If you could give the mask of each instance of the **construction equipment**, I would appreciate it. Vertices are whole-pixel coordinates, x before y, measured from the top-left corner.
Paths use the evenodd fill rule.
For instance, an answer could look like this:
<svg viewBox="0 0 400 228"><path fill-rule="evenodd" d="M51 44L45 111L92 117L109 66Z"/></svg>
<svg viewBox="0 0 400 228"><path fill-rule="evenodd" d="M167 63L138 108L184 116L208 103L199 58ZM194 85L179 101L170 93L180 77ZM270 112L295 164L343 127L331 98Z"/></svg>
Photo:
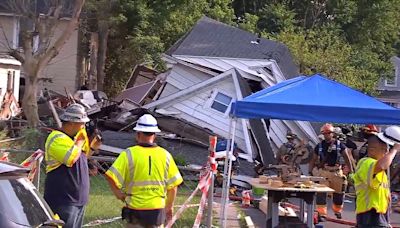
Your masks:
<svg viewBox="0 0 400 228"><path fill-rule="evenodd" d="M310 156L310 150L308 144L303 143L303 144L296 148L294 150L292 153L285 155L288 158L283 159L286 164L274 165L270 165L264 169L267 170L275 170L277 173L277 177L270 178L274 180L279 180L284 183L297 184L298 182L317 181L323 181L325 178L317 177L309 177L301 176L300 164Z"/></svg>

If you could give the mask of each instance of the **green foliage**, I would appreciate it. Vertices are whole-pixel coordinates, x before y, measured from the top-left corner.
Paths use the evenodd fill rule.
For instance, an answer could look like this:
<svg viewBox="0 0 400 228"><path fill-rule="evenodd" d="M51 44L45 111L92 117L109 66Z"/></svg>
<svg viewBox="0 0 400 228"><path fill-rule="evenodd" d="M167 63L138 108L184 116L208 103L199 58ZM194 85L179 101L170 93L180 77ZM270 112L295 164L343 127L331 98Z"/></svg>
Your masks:
<svg viewBox="0 0 400 228"><path fill-rule="evenodd" d="M295 24L295 18L296 14L288 8L285 4L278 3L276 4L268 4L261 10L259 14L259 20L257 24L258 29L263 32L267 32L273 34L279 33L280 31L287 30L292 30Z"/></svg>
<svg viewBox="0 0 400 228"><path fill-rule="evenodd" d="M304 31L284 31L273 37L274 38L286 44L289 48L297 63L300 67L302 73L308 75L317 73L321 73L345 84L365 92L374 93L378 81L385 67L391 67L390 63L385 62L380 60L376 54L367 50L356 49L352 45L348 44L342 36L330 28L322 28Z"/></svg>
<svg viewBox="0 0 400 228"><path fill-rule="evenodd" d="M187 165L186 158L185 160L184 156L180 155L176 155L173 157L176 164L176 165L181 166L185 166Z"/></svg>
<svg viewBox="0 0 400 228"><path fill-rule="evenodd" d="M393 67L389 59L393 56L400 53L400 0L339 0L335 1L295 0L258 1L253 0L242 2L237 0L232 3L239 17L246 17L250 13L259 17L255 27L246 25L241 27L252 32L259 31L266 37L280 41L287 45L299 65L302 74L322 73L334 79L371 94L375 93L375 88L381 77L393 77Z"/></svg>
<svg viewBox="0 0 400 228"><path fill-rule="evenodd" d="M34 128L27 128L23 130L22 131L22 136L25 136L22 146L23 149L32 150L36 150L40 148L42 148L44 143L40 143L43 142L43 135L38 129Z"/></svg>
<svg viewBox="0 0 400 228"><path fill-rule="evenodd" d="M118 0L118 7L114 7L111 12L113 23L108 42L108 49L107 60L105 71L107 76L105 80L106 87L106 92L111 96L121 91L130 75L135 65L140 64L144 64L159 70L165 70L164 64L161 60L161 55L170 47L182 36L204 15L211 17L229 24L233 24L235 16L229 0L198 0L194 1L186 0L169 0L165 1L157 0L153 1L135 0Z"/></svg>
<svg viewBox="0 0 400 228"><path fill-rule="evenodd" d="M159 70L166 69L161 60L161 55L186 33L204 15L220 21L246 30L255 33L260 33L265 37L283 42L288 46L300 68L302 74L322 73L332 78L368 93L373 93L381 76L390 77L394 70L388 58L400 53L400 39L399 35L400 21L400 0L339 0L335 1L321 0L244 0L164 0L147 1L141 0L88 0L88 9L101 15L97 20L108 20L111 25L107 55L105 87L110 96L122 90L133 69L136 64L144 64Z"/></svg>
<svg viewBox="0 0 400 228"><path fill-rule="evenodd" d="M246 30L250 32L255 33L257 32L257 23L259 19L260 18L256 15L251 14L247 13L245 13L243 17L242 17L237 21L241 22L239 24L239 28Z"/></svg>
<svg viewBox="0 0 400 228"><path fill-rule="evenodd" d="M85 210L84 223L92 222L99 219L107 219L116 217L121 215L121 209L124 205L121 201L116 199L109 187L107 182L104 177L99 175L90 178L90 189L89 202ZM196 207L192 207L185 210L181 217L175 223L174 227L191 227L196 217L198 208ZM194 188L188 192L184 193L180 187L177 195L174 205L181 205L184 203L190 193L192 192ZM121 220L117 220L113 222L97 226L95 227L113 227L125 227L125 222ZM200 200L200 196L195 196L190 204L197 204ZM174 210L178 210L178 206Z"/></svg>

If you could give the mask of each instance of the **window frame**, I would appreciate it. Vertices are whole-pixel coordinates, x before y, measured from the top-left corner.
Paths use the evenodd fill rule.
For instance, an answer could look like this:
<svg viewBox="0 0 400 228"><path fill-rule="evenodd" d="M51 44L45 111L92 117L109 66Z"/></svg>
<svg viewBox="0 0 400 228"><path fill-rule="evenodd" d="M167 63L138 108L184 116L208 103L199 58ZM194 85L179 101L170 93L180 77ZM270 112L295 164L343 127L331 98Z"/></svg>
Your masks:
<svg viewBox="0 0 400 228"><path fill-rule="evenodd" d="M386 77L384 80L384 86L391 87L397 87L398 80L398 76L400 76L399 73L400 75L400 67L396 66L394 70L394 72L393 85L392 83L388 83L388 79Z"/></svg>
<svg viewBox="0 0 400 228"><path fill-rule="evenodd" d="M234 101L235 97L230 93L227 92L220 89L213 89L210 96L206 102L205 104L205 108L212 111L212 112L217 113L220 115L222 115L225 117L228 115L233 101ZM231 98L231 100L224 113L216 109L212 108L213 103L216 101L216 100L215 100L218 94L218 93ZM219 103L224 105L226 105L222 103L218 101L217 101Z"/></svg>

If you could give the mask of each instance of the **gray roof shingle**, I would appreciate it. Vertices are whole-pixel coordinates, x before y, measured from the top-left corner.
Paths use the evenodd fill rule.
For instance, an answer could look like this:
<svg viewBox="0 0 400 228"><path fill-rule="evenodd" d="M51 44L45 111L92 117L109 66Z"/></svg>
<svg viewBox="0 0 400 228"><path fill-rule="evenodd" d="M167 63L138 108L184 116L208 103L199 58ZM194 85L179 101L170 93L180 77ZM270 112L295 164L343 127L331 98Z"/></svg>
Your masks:
<svg viewBox="0 0 400 228"><path fill-rule="evenodd" d="M276 61L281 69L282 72L286 78L291 78L299 75L299 70L292 57L288 48L283 44L279 42L260 38L259 44L253 44L257 39L257 35L251 33L243 30L217 21L204 16L198 21L194 27L171 47L166 54L173 55L206 56L213 57L241 58L250 59L272 59Z"/></svg>

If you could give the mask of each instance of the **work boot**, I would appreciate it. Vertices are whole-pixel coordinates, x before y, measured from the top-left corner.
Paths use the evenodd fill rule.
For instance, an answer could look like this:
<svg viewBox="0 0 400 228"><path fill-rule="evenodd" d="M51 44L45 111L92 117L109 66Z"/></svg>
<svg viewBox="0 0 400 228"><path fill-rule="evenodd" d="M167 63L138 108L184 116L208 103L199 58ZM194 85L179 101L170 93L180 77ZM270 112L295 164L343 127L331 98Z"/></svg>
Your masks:
<svg viewBox="0 0 400 228"><path fill-rule="evenodd" d="M337 219L342 219L342 216L340 212L335 212L335 217L336 215Z"/></svg>

